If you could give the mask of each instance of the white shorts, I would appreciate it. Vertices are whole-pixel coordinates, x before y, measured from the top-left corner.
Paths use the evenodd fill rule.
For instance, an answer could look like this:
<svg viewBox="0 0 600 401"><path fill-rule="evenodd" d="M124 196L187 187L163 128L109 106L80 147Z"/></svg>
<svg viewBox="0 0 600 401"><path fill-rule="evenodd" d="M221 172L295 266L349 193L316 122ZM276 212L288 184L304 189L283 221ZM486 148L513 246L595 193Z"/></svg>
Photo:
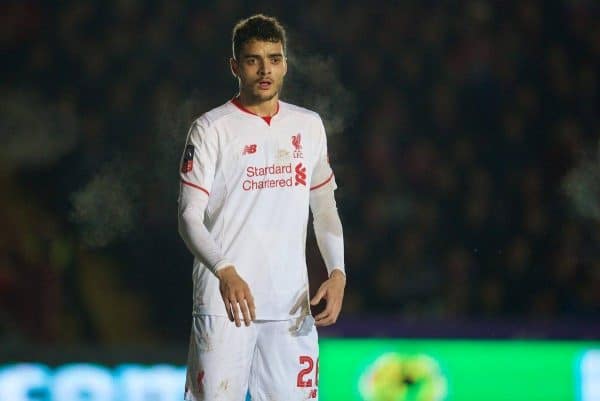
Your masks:
<svg viewBox="0 0 600 401"><path fill-rule="evenodd" d="M249 326L236 327L227 317L215 316L194 316L193 321L188 358L185 393L185 401L245 401L248 389L253 401L295 401L318 400L318 338L315 326L307 335L298 335L294 332L297 325L296 320L254 322Z"/></svg>

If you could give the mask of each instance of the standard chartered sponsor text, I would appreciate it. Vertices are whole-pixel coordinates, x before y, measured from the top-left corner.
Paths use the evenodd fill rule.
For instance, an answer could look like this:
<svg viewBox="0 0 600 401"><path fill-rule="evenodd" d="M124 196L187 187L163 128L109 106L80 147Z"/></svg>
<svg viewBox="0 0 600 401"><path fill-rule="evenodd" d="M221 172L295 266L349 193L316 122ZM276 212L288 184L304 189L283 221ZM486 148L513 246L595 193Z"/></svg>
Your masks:
<svg viewBox="0 0 600 401"><path fill-rule="evenodd" d="M292 172L292 167L291 163L284 165L275 165L275 164L267 166L262 167L252 166L247 166L246 171L247 177L251 177L272 175L276 175L291 174Z"/></svg>
<svg viewBox="0 0 600 401"><path fill-rule="evenodd" d="M292 165L290 162L289 164L279 165L274 164L260 167L258 166L248 166L246 169L246 179L242 181L242 189L245 191L259 190L271 188L293 187L293 170ZM260 177L260 179L255 179L255 177Z"/></svg>

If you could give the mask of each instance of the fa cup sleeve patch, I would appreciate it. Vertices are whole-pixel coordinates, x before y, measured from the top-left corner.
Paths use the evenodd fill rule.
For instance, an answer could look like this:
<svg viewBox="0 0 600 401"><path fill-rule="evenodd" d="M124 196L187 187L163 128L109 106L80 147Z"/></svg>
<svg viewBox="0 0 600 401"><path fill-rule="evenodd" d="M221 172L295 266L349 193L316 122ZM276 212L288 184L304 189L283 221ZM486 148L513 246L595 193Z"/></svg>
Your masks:
<svg viewBox="0 0 600 401"><path fill-rule="evenodd" d="M193 170L193 166L194 150L194 146L190 144L186 146L182 162L181 171L183 173L187 173Z"/></svg>

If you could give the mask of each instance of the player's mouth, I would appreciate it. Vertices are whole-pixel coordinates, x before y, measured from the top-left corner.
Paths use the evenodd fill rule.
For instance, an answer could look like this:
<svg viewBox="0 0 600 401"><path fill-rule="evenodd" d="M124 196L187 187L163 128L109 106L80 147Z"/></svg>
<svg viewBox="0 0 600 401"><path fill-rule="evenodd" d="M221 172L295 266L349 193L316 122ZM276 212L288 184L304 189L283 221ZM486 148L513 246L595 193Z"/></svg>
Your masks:
<svg viewBox="0 0 600 401"><path fill-rule="evenodd" d="M268 80L262 80L258 82L258 84L259 88L263 90L267 90L271 88L272 84L272 81Z"/></svg>

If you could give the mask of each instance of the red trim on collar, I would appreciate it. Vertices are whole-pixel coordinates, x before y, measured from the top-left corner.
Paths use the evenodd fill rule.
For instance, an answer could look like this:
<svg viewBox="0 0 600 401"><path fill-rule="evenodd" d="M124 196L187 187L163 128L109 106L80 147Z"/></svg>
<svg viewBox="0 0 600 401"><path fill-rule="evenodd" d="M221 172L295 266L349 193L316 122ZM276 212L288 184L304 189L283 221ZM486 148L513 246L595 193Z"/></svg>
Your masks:
<svg viewBox="0 0 600 401"><path fill-rule="evenodd" d="M232 103L241 110L249 114L260 117L262 119L269 125L270 125L272 117L276 115L279 111L279 100L277 103L277 108L273 116L260 116L257 114L249 110L242 105L239 99L237 96L232 99L231 100L231 104Z"/></svg>

